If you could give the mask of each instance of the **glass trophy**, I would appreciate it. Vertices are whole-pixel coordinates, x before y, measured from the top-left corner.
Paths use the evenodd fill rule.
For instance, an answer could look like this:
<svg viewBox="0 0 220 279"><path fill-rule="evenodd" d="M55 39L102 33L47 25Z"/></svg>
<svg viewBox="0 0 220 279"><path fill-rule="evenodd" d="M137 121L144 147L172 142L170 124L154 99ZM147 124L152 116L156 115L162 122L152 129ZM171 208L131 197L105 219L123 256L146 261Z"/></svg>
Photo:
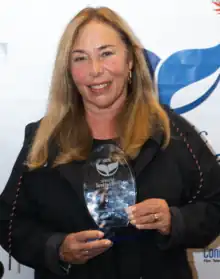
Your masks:
<svg viewBox="0 0 220 279"><path fill-rule="evenodd" d="M134 176L122 150L116 144L102 144L93 150L89 157L84 169L84 181L83 185L84 189L84 197L89 212L95 222L102 231L106 233L110 231L112 228L121 227L125 227L129 224L128 216L125 210L128 207L136 203L136 185Z"/></svg>

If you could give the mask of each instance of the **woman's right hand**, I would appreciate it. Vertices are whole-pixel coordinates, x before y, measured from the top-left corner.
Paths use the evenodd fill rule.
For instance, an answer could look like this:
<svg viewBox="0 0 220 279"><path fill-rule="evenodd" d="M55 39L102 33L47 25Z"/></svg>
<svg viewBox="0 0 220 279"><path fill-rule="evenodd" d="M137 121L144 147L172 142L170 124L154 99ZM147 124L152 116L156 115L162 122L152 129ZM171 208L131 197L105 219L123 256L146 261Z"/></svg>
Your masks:
<svg viewBox="0 0 220 279"><path fill-rule="evenodd" d="M60 259L63 261L74 264L83 264L87 262L88 260L93 258L101 254L107 250L112 246L112 242L111 241L106 239L101 239L104 237L104 233L100 231L96 230L91 230L87 231L83 231L67 235L60 247L59 251L60 253Z"/></svg>

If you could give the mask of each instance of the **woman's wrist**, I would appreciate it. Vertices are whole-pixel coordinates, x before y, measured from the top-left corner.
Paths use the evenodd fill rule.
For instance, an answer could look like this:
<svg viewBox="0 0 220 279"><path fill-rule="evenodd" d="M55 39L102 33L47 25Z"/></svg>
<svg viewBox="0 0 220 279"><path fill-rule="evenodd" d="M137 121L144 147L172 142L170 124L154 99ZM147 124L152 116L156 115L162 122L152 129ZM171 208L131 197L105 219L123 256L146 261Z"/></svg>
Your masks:
<svg viewBox="0 0 220 279"><path fill-rule="evenodd" d="M61 245L58 251L59 256L59 260L60 268L67 274L69 274L70 270L72 266L72 264L66 261L65 258L63 251L63 245Z"/></svg>
<svg viewBox="0 0 220 279"><path fill-rule="evenodd" d="M65 257L63 251L63 246L61 245L58 251L60 261L65 262Z"/></svg>

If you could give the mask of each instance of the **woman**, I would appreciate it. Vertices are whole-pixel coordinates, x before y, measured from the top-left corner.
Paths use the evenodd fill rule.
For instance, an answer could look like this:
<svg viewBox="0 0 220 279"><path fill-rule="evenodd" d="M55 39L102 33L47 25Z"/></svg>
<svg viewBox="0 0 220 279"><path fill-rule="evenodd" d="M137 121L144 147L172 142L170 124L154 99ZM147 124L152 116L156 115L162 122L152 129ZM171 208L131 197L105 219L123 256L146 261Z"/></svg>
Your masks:
<svg viewBox="0 0 220 279"><path fill-rule="evenodd" d="M36 279L59 279L64 275L68 278L80 279L117 278L192 279L192 274L186 257L186 247L204 247L216 238L219 232L220 216L220 170L215 157L189 123L169 109L161 107L156 100L148 68L144 59L141 45L124 21L114 12L107 8L86 8L73 18L67 27L61 39L56 60L52 81L50 98L47 112L41 121L27 125L25 132L25 140L8 182L0 198L0 242L3 248L21 263L34 268ZM110 142L120 145L134 171L137 187L137 203L127 209L130 220L128 227L115 230L115 241L108 239L95 224L86 207L83 198L83 167L93 147Z"/></svg>

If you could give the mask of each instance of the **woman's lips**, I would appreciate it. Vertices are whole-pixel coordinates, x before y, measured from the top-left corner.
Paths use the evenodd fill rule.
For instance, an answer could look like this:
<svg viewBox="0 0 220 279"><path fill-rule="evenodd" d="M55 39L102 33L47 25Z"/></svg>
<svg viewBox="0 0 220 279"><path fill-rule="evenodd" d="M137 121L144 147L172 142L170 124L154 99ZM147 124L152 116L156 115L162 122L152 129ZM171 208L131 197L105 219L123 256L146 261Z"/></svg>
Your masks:
<svg viewBox="0 0 220 279"><path fill-rule="evenodd" d="M105 82L97 84L91 85L88 86L92 92L97 93L103 93L107 90L108 90L112 82L111 81L109 82Z"/></svg>

